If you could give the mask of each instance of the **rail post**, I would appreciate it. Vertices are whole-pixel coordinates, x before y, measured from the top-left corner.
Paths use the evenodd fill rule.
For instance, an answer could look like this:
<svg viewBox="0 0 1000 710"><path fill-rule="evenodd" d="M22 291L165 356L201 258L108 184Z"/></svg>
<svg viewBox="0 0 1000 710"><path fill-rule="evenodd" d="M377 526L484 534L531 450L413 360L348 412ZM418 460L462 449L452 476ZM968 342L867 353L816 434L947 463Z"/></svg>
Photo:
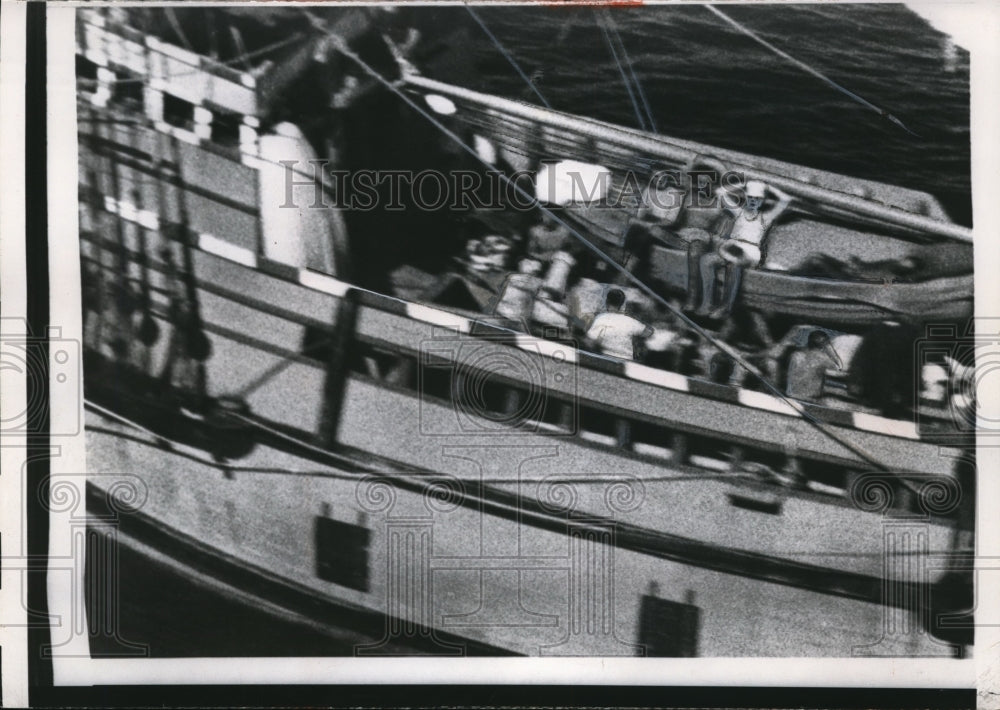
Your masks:
<svg viewBox="0 0 1000 710"><path fill-rule="evenodd" d="M688 438L686 434L678 431L673 433L671 439L672 456L671 461L677 465L682 465L687 463L688 459Z"/></svg>
<svg viewBox="0 0 1000 710"><path fill-rule="evenodd" d="M333 449L336 445L340 419L343 408L343 401L349 369L349 363L353 348L358 306L356 292L351 288L339 302L336 310L334 327L330 337L332 342L327 363L324 384L324 394L318 434L321 445Z"/></svg>

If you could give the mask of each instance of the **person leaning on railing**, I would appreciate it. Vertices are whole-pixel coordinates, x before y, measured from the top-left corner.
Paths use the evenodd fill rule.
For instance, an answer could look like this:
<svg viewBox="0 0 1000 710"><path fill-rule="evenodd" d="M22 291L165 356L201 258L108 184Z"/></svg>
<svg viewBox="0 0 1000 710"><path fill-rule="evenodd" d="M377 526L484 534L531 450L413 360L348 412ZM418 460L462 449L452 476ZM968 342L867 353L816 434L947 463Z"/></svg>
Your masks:
<svg viewBox="0 0 1000 710"><path fill-rule="evenodd" d="M791 398L818 403L823 395L826 372L831 369L843 370L843 365L831 344L829 336L826 332L816 329L809 334L807 347L796 349L791 355L788 363L786 392Z"/></svg>

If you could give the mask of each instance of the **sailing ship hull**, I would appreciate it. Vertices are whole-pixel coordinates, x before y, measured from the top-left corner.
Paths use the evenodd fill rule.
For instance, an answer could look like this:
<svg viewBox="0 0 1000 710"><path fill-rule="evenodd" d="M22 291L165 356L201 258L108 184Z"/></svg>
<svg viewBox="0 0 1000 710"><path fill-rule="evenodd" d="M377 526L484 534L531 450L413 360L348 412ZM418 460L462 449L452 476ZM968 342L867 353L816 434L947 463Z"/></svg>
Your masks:
<svg viewBox="0 0 1000 710"><path fill-rule="evenodd" d="M481 317L376 294L323 273L268 260L259 202L262 167L253 76L185 83L185 73L210 73L204 58L134 34L118 40L101 22L85 26L79 53L95 64L96 90L81 102L81 257L83 265L89 487L94 507L130 508L137 536L231 574L246 594L273 604L272 590L318 624L360 616L371 620L381 641L355 649L358 654L394 653L411 642L425 651L453 655L469 652L573 655L746 656L951 655L956 649L927 634L927 591L943 575L928 565L970 536L955 523L955 463L912 422L817 405L791 406L783 399L590 354L567 342L541 339L481 323ZM144 87L139 127L94 118L113 98L114 66L140 74L152 67L178 64ZM191 104L190 127L163 109L170 92ZM228 102L232 145L219 149L219 102ZM875 473L860 451L890 464L894 473ZM820 307L803 291L803 309ZM838 436L822 433L806 413ZM759 292L748 275L747 298ZM117 47L111 60L101 46Z"/></svg>
<svg viewBox="0 0 1000 710"><path fill-rule="evenodd" d="M444 640L422 651L461 656L461 641L499 653L625 656L948 656L954 651L920 629L916 611L895 609L881 604L879 525L859 525L857 511L823 512L823 524L816 530L817 506L792 500L772 525L759 525L760 512L719 505L719 492L688 485L672 491L670 502L652 499L663 487L648 486L643 510L657 513L681 529L695 517L728 518L714 533L730 540L720 545L662 533L643 550L637 543L622 544L608 506L583 504L592 514L553 520L544 526L521 522L531 511L491 510L475 497L459 503L343 472L340 481L328 466L315 476L282 474L274 469L316 470L316 463L269 449L241 463L263 469L260 473L236 471L232 475L158 448L150 441L123 443L115 425L94 416L88 418L91 484L100 496L136 481L113 470L143 470L141 524L161 533L161 552L181 556L187 547L207 551L209 558L246 572L241 592L269 601L288 599L271 591L273 584L341 610L344 626L351 615L364 614L385 624L382 640L356 653L392 653L384 647L421 641L438 631ZM844 540L844 530L852 530L848 558L876 574L858 575L857 587L831 592L836 579L850 577L827 566L843 564L845 550L808 543L821 538ZM774 554L745 554L745 560L726 559L747 542L751 530ZM364 546L340 536L334 551L323 530L366 531ZM938 550L946 546L947 530L930 526ZM685 612L697 616L697 628L686 631L680 621ZM312 611L317 626L328 622L329 613ZM661 609L662 619L649 618L649 606ZM323 571L339 564L341 576ZM301 602L289 611L309 613ZM365 561L363 573L351 559Z"/></svg>

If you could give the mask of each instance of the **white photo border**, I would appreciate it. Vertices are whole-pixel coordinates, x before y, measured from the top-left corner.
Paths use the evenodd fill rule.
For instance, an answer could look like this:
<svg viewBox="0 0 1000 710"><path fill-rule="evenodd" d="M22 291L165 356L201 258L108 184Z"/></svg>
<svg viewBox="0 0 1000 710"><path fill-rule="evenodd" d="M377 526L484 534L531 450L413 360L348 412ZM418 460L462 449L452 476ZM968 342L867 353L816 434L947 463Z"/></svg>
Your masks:
<svg viewBox="0 0 1000 710"><path fill-rule="evenodd" d="M644 659L565 658L464 658L453 660L418 658L340 658L90 659L86 636L77 636L52 659L55 686L278 683L287 684L530 684L691 685L971 688L988 682L997 687L997 649L1000 645L1000 605L986 604L985 600L1000 599L1000 574L984 570L979 573L974 659L797 659L754 658ZM55 2L48 6L48 64L50 289L53 319L62 328L62 337L82 340L77 210L77 159L74 37L75 4ZM975 245L977 318L988 316L992 304L1000 304L1000 280L989 276L1000 272L1000 249L991 235L1000 234L1000 214L993 198L999 187L996 165L1000 165L1000 93L1000 53L994 38L1000 35L1000 8L988 0L962 3L973 36L971 93L973 214L977 237ZM52 511L50 518L49 610L55 619L70 619L82 605L82 565L75 565L80 579L58 573L58 559L74 555L68 515ZM982 509L985 501L1000 500L1000 450L981 446L978 453L978 505L976 538L981 558L1000 555L997 517ZM52 480L75 481L83 497L86 466L84 436L60 440L60 454L52 458ZM4 699L26 697L7 691L21 683L17 670L11 670L7 644L21 642L8 628L4 632ZM52 400L52 427L72 417L82 419L82 411L70 412ZM4 475L4 512L10 511L13 492L21 502L28 491L11 491L16 482ZM981 401L1000 401L1000 383L986 380L980 392ZM10 186L6 141L13 119L4 112L4 194ZM17 226L5 210L4 232L18 235ZM4 582L5 619L12 602L6 576ZM4 42L4 57L15 53L9 42ZM9 554L11 542L4 534L4 557ZM5 383L4 398L17 396ZM4 289L6 307L14 289ZM3 449L6 470L11 452ZM4 82L5 100L10 87Z"/></svg>

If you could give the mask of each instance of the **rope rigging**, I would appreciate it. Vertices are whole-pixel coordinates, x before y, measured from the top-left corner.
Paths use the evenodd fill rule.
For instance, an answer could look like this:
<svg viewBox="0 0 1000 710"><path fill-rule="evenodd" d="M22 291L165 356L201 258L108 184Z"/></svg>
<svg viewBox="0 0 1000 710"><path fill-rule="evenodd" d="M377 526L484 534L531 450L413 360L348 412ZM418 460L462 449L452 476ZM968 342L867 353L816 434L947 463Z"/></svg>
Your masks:
<svg viewBox="0 0 1000 710"><path fill-rule="evenodd" d="M498 38L489 28L474 9L469 5L465 5L466 9L472 17L484 32L491 40L499 51L536 95L545 107L552 108L535 84L522 69L512 54L503 45ZM311 14L307 10L307 14Z"/></svg>
<svg viewBox="0 0 1000 710"><path fill-rule="evenodd" d="M610 13L594 10L595 18L602 31L609 50L619 70L623 85L631 102L640 130L657 132L650 107L626 50ZM640 109L640 100L642 105Z"/></svg>
<svg viewBox="0 0 1000 710"><path fill-rule="evenodd" d="M895 124L911 135L918 137L920 136L911 130L898 118L884 109L872 103L844 87L802 61L798 60L761 37L756 33L727 15L711 4L704 4L703 7L714 14L776 55L788 61L803 71L819 79L836 90Z"/></svg>
<svg viewBox="0 0 1000 710"><path fill-rule="evenodd" d="M611 32L612 36L616 41L622 56L627 64L634 88L643 106L649 128L654 133L658 133L657 125L652 110L640 81L635 71L635 67L628 53L617 26L610 11L605 8L603 11L604 21Z"/></svg>

